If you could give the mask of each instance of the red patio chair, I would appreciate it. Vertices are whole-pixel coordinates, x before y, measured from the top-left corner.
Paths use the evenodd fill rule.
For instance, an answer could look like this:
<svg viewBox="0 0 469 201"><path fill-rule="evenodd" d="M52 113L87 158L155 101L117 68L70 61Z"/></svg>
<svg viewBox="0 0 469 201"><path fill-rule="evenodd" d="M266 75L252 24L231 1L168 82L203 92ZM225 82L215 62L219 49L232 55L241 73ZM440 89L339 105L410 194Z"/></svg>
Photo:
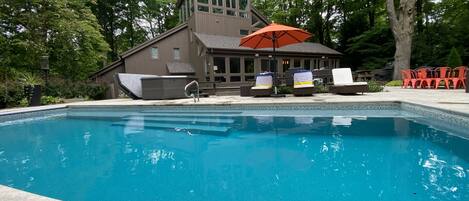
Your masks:
<svg viewBox="0 0 469 201"><path fill-rule="evenodd" d="M412 88L416 88L416 85L417 79L414 71L410 69L404 69L406 70L401 70L401 74L403 81L403 83L402 88L406 88L410 85Z"/></svg>
<svg viewBox="0 0 469 201"><path fill-rule="evenodd" d="M417 81L419 84L420 88L426 87L430 87L432 84L434 80L434 79L432 76L432 72L431 68L426 67L422 67L418 69L417 70Z"/></svg>
<svg viewBox="0 0 469 201"><path fill-rule="evenodd" d="M447 67L439 67L437 68L436 68L434 72L435 72L434 78L435 84L435 90L436 88L437 90L441 83L441 81L444 81L446 89L449 89L449 83L451 71L451 68Z"/></svg>
<svg viewBox="0 0 469 201"><path fill-rule="evenodd" d="M467 87L465 81L465 76L467 72L467 67L463 66L461 66L453 69L452 75L449 80L452 82L454 90L455 89L462 85L464 89Z"/></svg>

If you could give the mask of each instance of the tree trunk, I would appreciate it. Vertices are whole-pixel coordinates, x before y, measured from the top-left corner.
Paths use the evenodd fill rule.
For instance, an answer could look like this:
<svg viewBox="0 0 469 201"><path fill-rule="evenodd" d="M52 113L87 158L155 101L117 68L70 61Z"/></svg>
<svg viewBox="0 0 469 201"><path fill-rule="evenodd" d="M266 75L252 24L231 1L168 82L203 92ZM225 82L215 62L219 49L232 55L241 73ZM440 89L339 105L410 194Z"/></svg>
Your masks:
<svg viewBox="0 0 469 201"><path fill-rule="evenodd" d="M395 7L394 0L386 0L386 7L391 28L393 35L395 39L395 43L396 51L394 57L394 79L396 80L401 79L401 70L410 68L410 64L412 43L412 37L414 30L414 18L416 13L415 8L416 4L416 0L400 0L397 12Z"/></svg>
<svg viewBox="0 0 469 201"><path fill-rule="evenodd" d="M394 66L393 79L397 80L401 79L401 70L410 68L411 53L412 47L412 36L408 35L406 35L396 40L396 49L394 57Z"/></svg>

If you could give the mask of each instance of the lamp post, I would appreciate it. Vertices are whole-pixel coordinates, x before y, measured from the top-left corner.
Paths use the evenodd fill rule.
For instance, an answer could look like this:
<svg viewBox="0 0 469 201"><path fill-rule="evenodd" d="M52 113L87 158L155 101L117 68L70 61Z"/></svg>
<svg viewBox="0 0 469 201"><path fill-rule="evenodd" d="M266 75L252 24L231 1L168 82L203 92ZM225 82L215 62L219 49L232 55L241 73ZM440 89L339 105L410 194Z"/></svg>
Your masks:
<svg viewBox="0 0 469 201"><path fill-rule="evenodd" d="M48 84L48 73L50 69L49 68L49 57L48 55L45 55L41 56L40 64L41 68L41 69L44 73L45 81L46 88Z"/></svg>

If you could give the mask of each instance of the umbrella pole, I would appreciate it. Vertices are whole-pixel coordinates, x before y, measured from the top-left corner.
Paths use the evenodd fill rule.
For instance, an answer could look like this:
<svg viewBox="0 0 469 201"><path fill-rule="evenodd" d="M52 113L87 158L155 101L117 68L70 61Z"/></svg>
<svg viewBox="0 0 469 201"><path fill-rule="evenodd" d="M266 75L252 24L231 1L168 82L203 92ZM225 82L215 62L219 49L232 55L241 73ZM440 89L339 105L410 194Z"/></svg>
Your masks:
<svg viewBox="0 0 469 201"><path fill-rule="evenodd" d="M278 85L277 75L278 77L277 68L278 70L277 66L277 62L278 63L276 59L276 36L274 31L272 39L273 45L273 56L274 70L273 68L274 76L274 94L276 95L278 94L277 83Z"/></svg>

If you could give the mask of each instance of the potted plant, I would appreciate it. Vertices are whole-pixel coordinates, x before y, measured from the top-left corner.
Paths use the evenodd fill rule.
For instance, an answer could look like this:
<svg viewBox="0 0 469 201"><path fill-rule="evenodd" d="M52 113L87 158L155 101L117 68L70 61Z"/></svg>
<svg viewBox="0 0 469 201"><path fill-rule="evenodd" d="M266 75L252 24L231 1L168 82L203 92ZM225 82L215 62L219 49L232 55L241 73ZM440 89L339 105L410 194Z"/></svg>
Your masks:
<svg viewBox="0 0 469 201"><path fill-rule="evenodd" d="M30 107L31 106L37 106L41 105L41 87L43 83L42 79L38 76L31 73L25 73L21 76L20 80L23 85L24 89L24 92L27 98Z"/></svg>

